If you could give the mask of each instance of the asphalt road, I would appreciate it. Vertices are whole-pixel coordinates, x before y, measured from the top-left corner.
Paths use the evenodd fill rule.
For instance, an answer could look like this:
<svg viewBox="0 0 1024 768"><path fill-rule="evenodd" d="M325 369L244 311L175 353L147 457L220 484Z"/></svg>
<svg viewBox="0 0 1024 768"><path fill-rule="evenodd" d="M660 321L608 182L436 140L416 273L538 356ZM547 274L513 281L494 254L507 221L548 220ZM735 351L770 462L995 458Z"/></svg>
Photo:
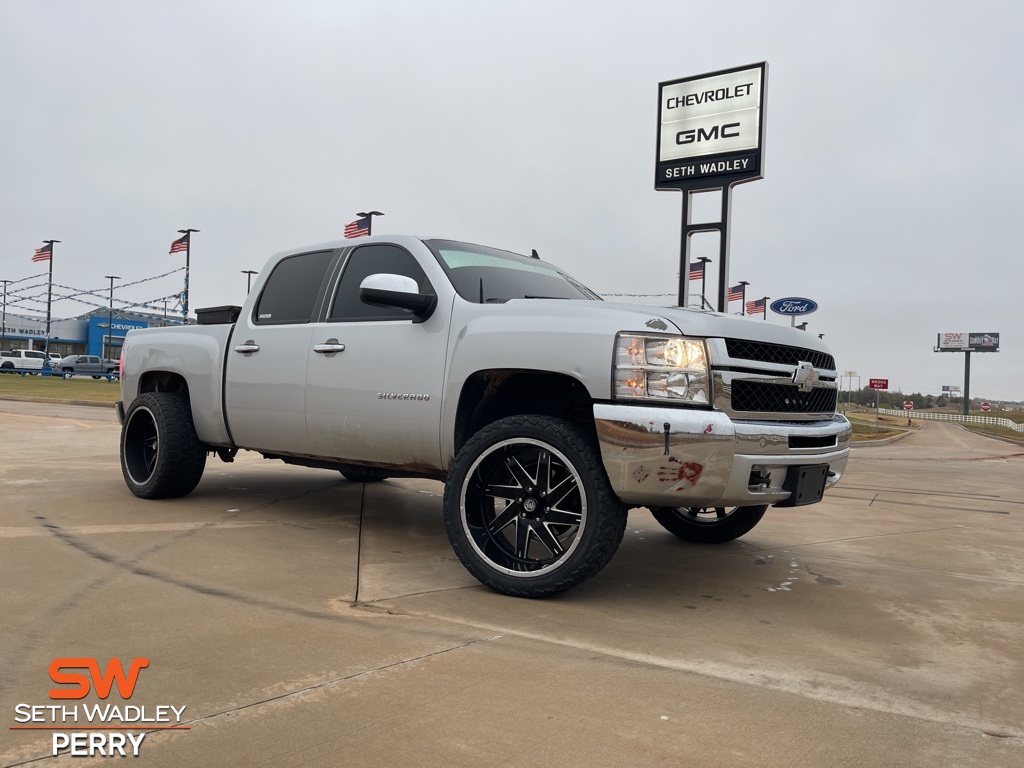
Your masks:
<svg viewBox="0 0 1024 768"><path fill-rule="evenodd" d="M587 766L987 766L1024 767L1024 453L940 422L889 446L856 448L843 481L818 506L773 510L742 540L718 547L688 546L661 529L645 511L634 512L620 553L599 576L567 594L540 602L507 598L477 585L451 554L440 522L440 484L396 479L363 487L328 471L295 468L243 454L231 465L212 459L197 491L183 500L145 503L126 491L117 462L117 422L109 409L0 401L0 719L0 765L104 764L112 758L51 757L55 733L92 732L81 705L112 704L127 719L145 713L165 720L125 732L144 736L135 764L145 766ZM130 700L115 686L107 699L51 700L50 663L59 658L146 660ZM77 707L55 713L30 706Z"/></svg>

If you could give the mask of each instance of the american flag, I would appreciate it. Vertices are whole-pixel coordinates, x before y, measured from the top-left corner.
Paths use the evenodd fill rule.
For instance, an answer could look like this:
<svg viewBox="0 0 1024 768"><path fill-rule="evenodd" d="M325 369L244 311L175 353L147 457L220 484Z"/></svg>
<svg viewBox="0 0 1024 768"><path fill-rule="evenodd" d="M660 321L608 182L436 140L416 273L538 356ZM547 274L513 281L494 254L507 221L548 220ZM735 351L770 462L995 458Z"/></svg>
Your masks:
<svg viewBox="0 0 1024 768"><path fill-rule="evenodd" d="M185 251L188 249L189 241L189 233L186 234L172 242L169 252L169 254L172 254Z"/></svg>
<svg viewBox="0 0 1024 768"><path fill-rule="evenodd" d="M36 249L32 258L32 262L50 261L52 254L52 244L48 243L42 247Z"/></svg>
<svg viewBox="0 0 1024 768"><path fill-rule="evenodd" d="M744 286L741 284L729 287L728 300L729 302L736 301L742 301L744 297Z"/></svg>
<svg viewBox="0 0 1024 768"><path fill-rule="evenodd" d="M706 262L698 261L690 264L689 276L689 280L701 280L704 276L704 269Z"/></svg>
<svg viewBox="0 0 1024 768"><path fill-rule="evenodd" d="M350 239L368 235L369 231L370 221L369 217L362 217L346 225L344 229L344 237Z"/></svg>
<svg viewBox="0 0 1024 768"><path fill-rule="evenodd" d="M765 314L766 305L765 304L767 297L753 301L748 301L745 306L747 316L748 315L752 315L760 313Z"/></svg>

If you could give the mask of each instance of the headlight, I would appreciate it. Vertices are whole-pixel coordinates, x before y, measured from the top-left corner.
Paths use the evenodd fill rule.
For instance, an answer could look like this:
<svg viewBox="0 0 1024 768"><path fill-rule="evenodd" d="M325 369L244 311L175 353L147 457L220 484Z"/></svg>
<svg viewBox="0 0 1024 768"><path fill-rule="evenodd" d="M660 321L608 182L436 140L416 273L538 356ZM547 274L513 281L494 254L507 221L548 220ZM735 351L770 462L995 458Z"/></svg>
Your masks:
<svg viewBox="0 0 1024 768"><path fill-rule="evenodd" d="M711 385L708 368L706 347L703 339L678 337L663 337L619 334L616 340L614 375L614 394L617 399L638 399L675 400L704 405L711 403Z"/></svg>

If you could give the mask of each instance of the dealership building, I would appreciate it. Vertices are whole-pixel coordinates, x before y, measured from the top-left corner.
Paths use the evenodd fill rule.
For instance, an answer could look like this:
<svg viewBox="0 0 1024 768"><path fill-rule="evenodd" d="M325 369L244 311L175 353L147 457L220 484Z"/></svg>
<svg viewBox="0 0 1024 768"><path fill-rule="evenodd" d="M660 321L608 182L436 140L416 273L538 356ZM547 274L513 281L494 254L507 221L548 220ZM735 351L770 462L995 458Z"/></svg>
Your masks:
<svg viewBox="0 0 1024 768"><path fill-rule="evenodd" d="M169 320L166 316L117 310L112 319L108 309L97 309L80 317L51 321L49 345L46 344L46 319L17 315L7 311L3 323L2 346L3 350L34 349L54 352L61 355L82 354L95 355L109 359L119 358L125 334L134 329L181 323L176 319Z"/></svg>

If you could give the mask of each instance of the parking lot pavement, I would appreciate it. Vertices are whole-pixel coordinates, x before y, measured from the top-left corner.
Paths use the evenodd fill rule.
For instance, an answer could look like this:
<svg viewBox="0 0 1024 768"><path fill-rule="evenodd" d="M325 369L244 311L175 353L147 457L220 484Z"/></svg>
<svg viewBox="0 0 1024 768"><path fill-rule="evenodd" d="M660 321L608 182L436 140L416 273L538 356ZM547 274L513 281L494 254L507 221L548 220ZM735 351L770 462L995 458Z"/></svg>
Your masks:
<svg viewBox="0 0 1024 768"><path fill-rule="evenodd" d="M0 711L5 722L0 765L50 764L54 730L18 730L20 705L183 707L179 730L146 730L137 764L150 766L494 766L539 762L557 766L1024 766L1024 567L1021 563L1024 457L1013 447L938 422L891 446L855 449L844 481L812 508L774 509L746 538L717 548L683 544L661 529L645 511L633 511L622 548L602 574L569 593L542 602L506 598L477 585L453 557L440 524L441 484L399 479L361 486L328 471L289 467L244 453L231 465L212 459L197 491L181 501L143 502L125 490L117 460L118 426L111 410L0 401ZM50 664L65 658L148 659L129 701L115 687L108 699L50 700Z"/></svg>

